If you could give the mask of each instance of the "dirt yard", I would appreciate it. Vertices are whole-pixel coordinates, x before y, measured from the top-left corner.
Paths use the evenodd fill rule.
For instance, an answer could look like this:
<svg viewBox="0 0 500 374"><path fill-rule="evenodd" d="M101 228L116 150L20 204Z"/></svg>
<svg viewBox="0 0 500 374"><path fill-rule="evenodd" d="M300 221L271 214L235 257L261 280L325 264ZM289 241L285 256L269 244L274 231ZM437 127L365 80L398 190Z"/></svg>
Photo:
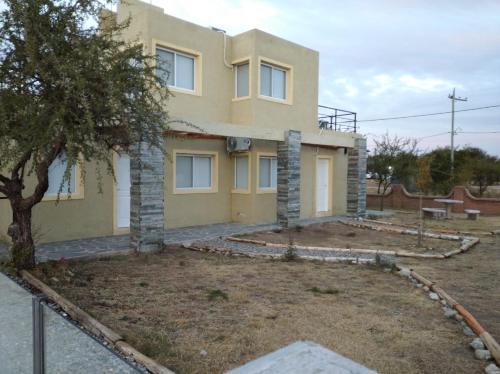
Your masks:
<svg viewBox="0 0 500 374"><path fill-rule="evenodd" d="M500 217L490 216L486 217L481 215L477 220L469 220L466 218L466 214L458 214L454 213L451 219L442 219L438 220L430 219L425 219L424 222L425 227L429 229L438 229L455 231L470 232L474 234L480 235L486 232L491 232L495 230L500 230ZM392 214L391 216L380 218L378 220L390 222L397 224L414 225L418 225L418 213L415 211L392 211L388 210L387 212Z"/></svg>
<svg viewBox="0 0 500 374"><path fill-rule="evenodd" d="M500 229L500 217L482 217L477 221L466 220L463 215L454 215L454 219L446 220L426 220L426 227L454 230L469 231L477 234L482 242L466 253L443 261L408 259L401 260L401 264L411 267L424 276L436 282L460 303L464 305L496 339L500 341L500 236L482 235L480 234ZM397 223L411 224L416 222L416 212L398 212L389 219L385 218L382 220Z"/></svg>
<svg viewBox="0 0 500 374"><path fill-rule="evenodd" d="M406 279L375 266L337 264L318 262L253 259L194 252L178 248L169 248L164 253L135 256L120 256L91 261L71 262L65 265L47 264L37 270L37 275L45 279L51 286L104 323L124 336L129 343L178 373L221 373L297 340L312 340L382 373L480 373L484 364L475 360L468 344L471 340L465 336L456 322L444 318L439 304L430 300L422 290L416 288Z"/></svg>
<svg viewBox="0 0 500 374"><path fill-rule="evenodd" d="M357 228L349 226L336 222L330 222L328 223L316 224L304 227L299 230L285 230L278 232L263 232L240 236L249 239L261 240L272 243L288 244L291 238L292 242L297 245L331 247L358 249L402 250L420 253L443 253L451 249L455 249L459 247L460 243L456 241L443 240L437 239L426 239L424 247L419 248L417 245L417 240L416 236L402 235L395 233L379 232L368 229Z"/></svg>

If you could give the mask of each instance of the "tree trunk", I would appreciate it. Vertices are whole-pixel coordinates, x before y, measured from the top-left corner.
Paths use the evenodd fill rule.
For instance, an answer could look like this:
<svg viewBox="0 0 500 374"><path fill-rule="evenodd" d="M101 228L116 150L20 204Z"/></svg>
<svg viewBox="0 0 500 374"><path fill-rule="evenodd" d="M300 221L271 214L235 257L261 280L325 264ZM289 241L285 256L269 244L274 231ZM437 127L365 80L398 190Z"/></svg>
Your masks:
<svg viewBox="0 0 500 374"><path fill-rule="evenodd" d="M380 211L383 211L384 209L384 201L385 193L382 193L380 196Z"/></svg>
<svg viewBox="0 0 500 374"><path fill-rule="evenodd" d="M9 227L8 233L12 240L12 246L11 253L13 265L19 270L24 269L32 269L35 265L35 251L34 242L32 236L31 218L32 216L32 208L24 209L20 209L16 200L12 201L11 199L11 205L13 213L13 221Z"/></svg>

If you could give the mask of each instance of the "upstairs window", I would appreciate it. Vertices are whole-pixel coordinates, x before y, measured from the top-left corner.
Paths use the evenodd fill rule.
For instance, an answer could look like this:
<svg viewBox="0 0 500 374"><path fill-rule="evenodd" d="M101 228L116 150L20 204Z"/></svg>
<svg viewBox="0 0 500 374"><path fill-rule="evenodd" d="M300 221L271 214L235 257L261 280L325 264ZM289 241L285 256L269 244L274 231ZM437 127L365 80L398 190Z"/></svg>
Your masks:
<svg viewBox="0 0 500 374"><path fill-rule="evenodd" d="M194 84L195 80L195 56L175 51L162 48L156 48L157 62L158 67L157 72L158 76L169 86L191 91L195 90Z"/></svg>
<svg viewBox="0 0 500 374"><path fill-rule="evenodd" d="M241 64L235 65L235 98L248 97L249 95L249 64L250 63L246 62Z"/></svg>
<svg viewBox="0 0 500 374"><path fill-rule="evenodd" d="M286 100L287 82L286 83L287 75L287 71L278 67L263 63L261 63L260 70L260 95L270 97L278 99Z"/></svg>

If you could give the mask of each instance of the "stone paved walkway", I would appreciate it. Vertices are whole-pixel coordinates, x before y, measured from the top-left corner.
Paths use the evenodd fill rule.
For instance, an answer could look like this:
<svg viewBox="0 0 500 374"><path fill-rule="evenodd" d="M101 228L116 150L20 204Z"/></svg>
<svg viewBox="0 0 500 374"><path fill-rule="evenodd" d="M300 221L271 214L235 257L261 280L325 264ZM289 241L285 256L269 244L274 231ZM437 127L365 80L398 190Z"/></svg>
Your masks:
<svg viewBox="0 0 500 374"><path fill-rule="evenodd" d="M43 262L43 261L84 257L104 255L122 251L125 253L130 250L128 235L112 236L55 242L40 244L37 248L37 260ZM205 225L168 229L165 232L164 244L180 244L188 242L211 240L216 238L247 233L272 230L280 227L276 224L251 224L229 223ZM333 221L342 218L341 216L331 216L327 217L318 217L299 220L299 224L304 225ZM7 245L0 243L0 257L7 255Z"/></svg>
<svg viewBox="0 0 500 374"><path fill-rule="evenodd" d="M46 373L120 373L131 374L140 372L114 353L47 306L44 305ZM0 272L0 373L5 374L25 374L33 373L32 318L32 295L6 276Z"/></svg>
<svg viewBox="0 0 500 374"><path fill-rule="evenodd" d="M219 250L223 249L228 249L235 253L248 254L262 254L274 256L283 256L286 252L288 248L275 247L258 245L253 243L239 242L219 238L211 240L192 243L194 246ZM297 249L295 253L299 257L322 260L337 261L373 262L377 261L375 254L359 252L354 249L348 252L337 250L324 250L320 249L314 250ZM390 266L395 263L395 256L385 255L380 255L379 260L382 264Z"/></svg>

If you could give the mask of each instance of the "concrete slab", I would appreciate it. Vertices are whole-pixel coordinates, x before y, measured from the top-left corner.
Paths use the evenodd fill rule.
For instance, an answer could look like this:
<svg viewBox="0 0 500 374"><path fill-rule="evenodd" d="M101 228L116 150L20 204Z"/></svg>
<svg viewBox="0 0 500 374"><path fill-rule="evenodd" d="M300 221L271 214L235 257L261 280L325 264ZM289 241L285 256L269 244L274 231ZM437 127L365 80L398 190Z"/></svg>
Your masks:
<svg viewBox="0 0 500 374"><path fill-rule="evenodd" d="M306 374L319 374L323 373L334 374L376 374L378 373L365 367L318 344L308 341L299 341L248 363L245 365L227 372L227 374L291 374L295 373Z"/></svg>
<svg viewBox="0 0 500 374"><path fill-rule="evenodd" d="M138 373L139 371L113 352L47 306L44 305L46 361L46 373ZM27 374L33 372L32 334L32 295L0 272L0 373L5 374Z"/></svg>

